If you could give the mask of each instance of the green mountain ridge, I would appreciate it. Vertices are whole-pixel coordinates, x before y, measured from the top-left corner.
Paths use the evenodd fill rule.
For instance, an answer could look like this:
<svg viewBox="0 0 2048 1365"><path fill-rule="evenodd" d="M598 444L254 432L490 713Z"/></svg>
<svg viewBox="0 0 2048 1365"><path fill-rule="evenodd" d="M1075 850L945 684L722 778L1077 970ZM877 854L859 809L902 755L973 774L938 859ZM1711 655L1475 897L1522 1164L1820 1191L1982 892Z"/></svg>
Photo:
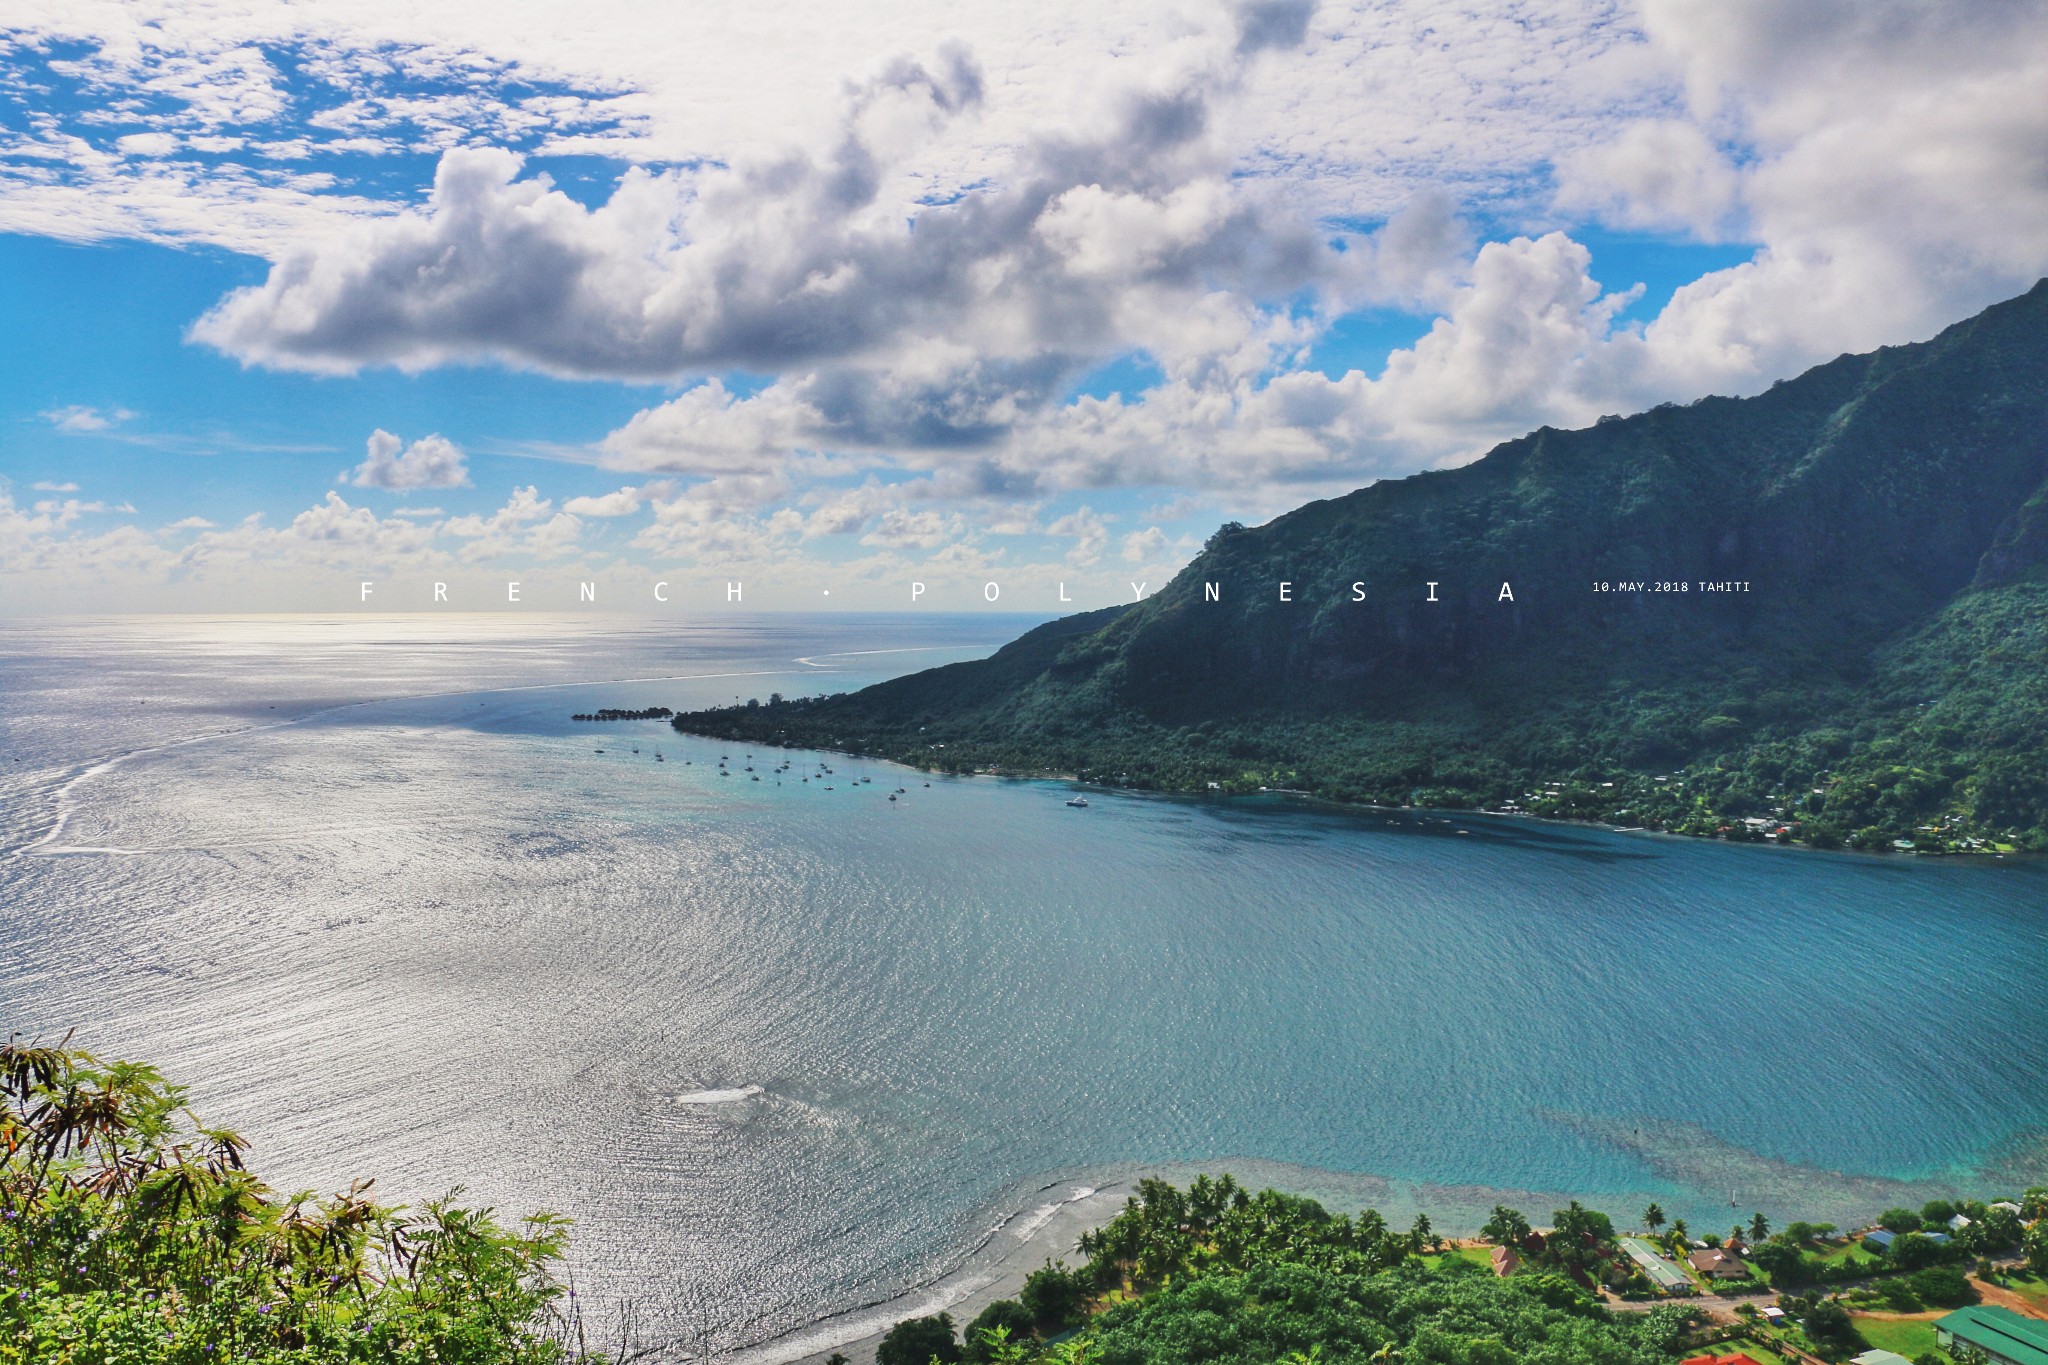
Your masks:
<svg viewBox="0 0 2048 1365"><path fill-rule="evenodd" d="M944 770L1050 771L1164 791L1289 789L1352 802L1528 811L1695 833L1932 850L2048 847L2048 280L1926 341L1833 360L1750 399L1707 398L1567 432L1543 427L1463 467L1374 484L1250 528L1227 524L1171 583L1137 604L1065 618L1029 632L988 659L931 670L841 696L680 715L678 729L764 743L848 749Z"/></svg>

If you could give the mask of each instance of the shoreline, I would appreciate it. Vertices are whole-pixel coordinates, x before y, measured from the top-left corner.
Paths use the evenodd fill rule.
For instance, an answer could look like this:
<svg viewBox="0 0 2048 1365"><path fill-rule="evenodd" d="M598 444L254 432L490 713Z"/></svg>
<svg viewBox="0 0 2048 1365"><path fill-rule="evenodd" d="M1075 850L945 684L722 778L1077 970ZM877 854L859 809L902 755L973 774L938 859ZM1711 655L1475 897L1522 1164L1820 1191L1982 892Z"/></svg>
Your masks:
<svg viewBox="0 0 2048 1365"><path fill-rule="evenodd" d="M1338 813L1364 812L1445 818L1465 817L1520 821L1539 826L1599 830L1603 832L1704 843L1794 850L1814 854L1838 854L1874 860L1901 858L1926 859L1958 859L2021 862L2044 856L2022 849L1999 850L1992 848L1931 851L1817 846L1806 841L1747 840L1695 835L1641 826L1624 827L1602 820L1542 815L1529 812L1351 802L1301 789L1273 788L1252 792L1203 792L1190 789L1136 787L1083 779L1074 774L1050 770L1020 771L993 769L958 771L917 766L887 755L857 749L782 743L771 740L747 740L768 747L794 752L824 753L895 766L909 772L966 779L984 777L1010 781L1064 783L1099 792L1149 796L1192 801L1241 801L1275 796L1297 804L1319 806ZM689 737L738 743L732 736L674 726L677 733Z"/></svg>
<svg viewBox="0 0 2048 1365"><path fill-rule="evenodd" d="M766 1341L716 1354L733 1365L822 1365L834 1353L844 1354L857 1363L872 1360L877 1346L892 1326L905 1319L949 1312L960 1330L991 1301L1016 1297L1028 1275L1050 1260L1079 1264L1075 1244L1081 1235L1110 1221L1135 1191L1138 1175L1096 1181L1082 1176L1037 1186L1022 1205L991 1224L978 1242L963 1253L959 1263L929 1280L846 1309Z"/></svg>
<svg viewBox="0 0 2048 1365"><path fill-rule="evenodd" d="M1018 1182L983 1208L980 1236L959 1253L949 1269L757 1343L712 1352L733 1365L822 1365L837 1351L856 1365L869 1365L882 1338L897 1321L946 1312L961 1331L990 1301L1016 1297L1026 1276L1050 1259L1081 1265L1075 1242L1116 1215L1144 1177L1156 1177L1184 1187L1196 1176L1230 1174L1249 1192L1272 1188L1315 1200L1335 1214L1374 1208L1395 1228L1405 1228L1421 1213L1447 1241L1471 1241L1498 1203L1520 1208L1535 1220L1575 1199L1629 1222L1634 1210L1653 1200L1669 1207L1705 1194L1698 1172L1672 1168L1660 1137L1694 1151L1712 1138L1689 1129L1665 1134L1650 1132L1647 1146L1622 1141L1619 1132L1593 1134L1631 1154L1644 1169L1644 1181L1635 1189L1544 1190L1384 1176L1239 1155L1208 1159L1118 1163L1060 1170ZM1984 1183L1843 1174L1753 1157L1737 1177L1744 1202L1729 1218L1759 1206L1781 1219L1789 1208L1842 1224L1873 1216L1888 1203L1954 1197ZM2001 1171L1991 1179L2000 1183L2037 1178L2038 1169ZM685 1354L675 1342L653 1352L660 1358L679 1358ZM1612 1301L1608 1306L1626 1311L1635 1305Z"/></svg>

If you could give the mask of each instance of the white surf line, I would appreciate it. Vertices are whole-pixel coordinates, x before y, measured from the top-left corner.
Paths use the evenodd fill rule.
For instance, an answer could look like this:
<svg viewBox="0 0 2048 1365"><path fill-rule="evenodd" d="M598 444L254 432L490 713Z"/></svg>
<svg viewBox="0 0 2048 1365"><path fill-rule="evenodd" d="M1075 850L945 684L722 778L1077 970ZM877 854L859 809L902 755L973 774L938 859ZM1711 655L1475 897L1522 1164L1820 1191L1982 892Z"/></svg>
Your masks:
<svg viewBox="0 0 2048 1365"><path fill-rule="evenodd" d="M821 664L816 660L914 652L942 652L954 650L980 649L990 647L985 644L964 644L952 646L907 647L857 651L846 651L799 657L794 662L817 668L829 668L828 664Z"/></svg>
<svg viewBox="0 0 2048 1365"><path fill-rule="evenodd" d="M48 855L38 853L60 837L73 811L72 792L78 785L135 758L163 753L205 742L293 727L326 716L373 705L543 690L744 677L784 676L789 669L767 669L730 672L621 678L582 682L518 684L508 686L377 697L322 708L299 717L272 723L219 730L143 748L127 750L81 769L56 789L56 817L41 838L8 852L9 859Z"/></svg>
<svg viewBox="0 0 2048 1365"><path fill-rule="evenodd" d="M739 1365L785 1365L879 1335L904 1318L926 1316L945 1310L1003 1278L1016 1248L1007 1249L991 1263L971 1268L967 1263L1006 1230L1013 1231L1020 1247L1027 1246L1051 1219L1068 1207L1120 1186L1120 1181L1101 1186L1070 1184L1066 1196L1003 1216L962 1253L952 1269L886 1298L856 1305L805 1326L798 1327L758 1343L730 1348L724 1356ZM1060 1188L1062 1181L1039 1193ZM1024 1222L1029 1227L1011 1227Z"/></svg>

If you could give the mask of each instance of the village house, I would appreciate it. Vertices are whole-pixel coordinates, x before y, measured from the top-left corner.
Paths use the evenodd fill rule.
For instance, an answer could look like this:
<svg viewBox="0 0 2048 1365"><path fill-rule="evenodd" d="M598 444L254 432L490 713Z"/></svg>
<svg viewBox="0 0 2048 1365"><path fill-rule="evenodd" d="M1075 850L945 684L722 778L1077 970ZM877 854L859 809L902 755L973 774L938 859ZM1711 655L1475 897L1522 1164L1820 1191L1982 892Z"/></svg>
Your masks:
<svg viewBox="0 0 2048 1365"><path fill-rule="evenodd" d="M1692 1252L1687 1259L1695 1271L1710 1279L1727 1281L1751 1278L1752 1273L1747 1265L1735 1254L1724 1248L1708 1247Z"/></svg>

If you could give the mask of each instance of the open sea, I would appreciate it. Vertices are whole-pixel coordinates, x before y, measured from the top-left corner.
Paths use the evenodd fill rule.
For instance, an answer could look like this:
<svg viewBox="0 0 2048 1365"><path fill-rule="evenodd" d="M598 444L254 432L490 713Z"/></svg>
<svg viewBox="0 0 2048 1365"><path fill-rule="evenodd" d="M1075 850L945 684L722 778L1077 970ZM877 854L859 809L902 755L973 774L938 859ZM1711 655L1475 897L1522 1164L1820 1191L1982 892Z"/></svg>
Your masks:
<svg viewBox="0 0 2048 1365"><path fill-rule="evenodd" d="M162 1064L207 1119L241 1129L273 1184L334 1189L373 1173L385 1198L429 1197L456 1185L508 1214L542 1206L574 1216L577 1286L677 1351L769 1345L829 1315L933 1282L975 1255L995 1225L1143 1167L1275 1172L1332 1202L1469 1231L1502 1198L1538 1220L1575 1195L1630 1221L1649 1198L1705 1231L1751 1214L1849 1223L1891 1204L2048 1183L2048 867L2037 861L1874 858L1715 844L1497 819L1092 792L1082 811L1063 782L934 777L841 755L756 750L675 735L664 723L573 723L572 712L839 690L990 651L1030 623L1018 617L728 615L666 621L518 616L0 621L0 1015L8 1030Z"/></svg>

